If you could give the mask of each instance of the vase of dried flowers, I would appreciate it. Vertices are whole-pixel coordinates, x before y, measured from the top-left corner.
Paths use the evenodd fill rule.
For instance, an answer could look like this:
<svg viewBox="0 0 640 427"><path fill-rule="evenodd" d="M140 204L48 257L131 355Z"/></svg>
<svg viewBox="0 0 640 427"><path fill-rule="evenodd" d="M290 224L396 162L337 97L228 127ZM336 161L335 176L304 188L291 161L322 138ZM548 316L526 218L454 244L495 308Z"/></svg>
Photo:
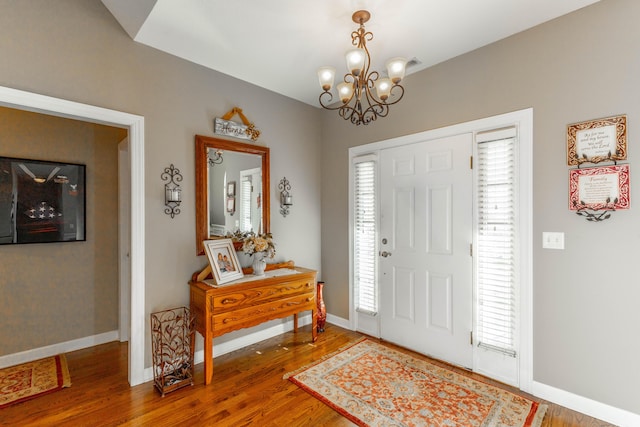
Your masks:
<svg viewBox="0 0 640 427"><path fill-rule="evenodd" d="M244 253L253 256L254 260L252 266L254 275L259 276L264 275L266 264L266 258L273 258L276 252L274 243L271 234L255 234L251 233L246 237L244 237L242 249Z"/></svg>

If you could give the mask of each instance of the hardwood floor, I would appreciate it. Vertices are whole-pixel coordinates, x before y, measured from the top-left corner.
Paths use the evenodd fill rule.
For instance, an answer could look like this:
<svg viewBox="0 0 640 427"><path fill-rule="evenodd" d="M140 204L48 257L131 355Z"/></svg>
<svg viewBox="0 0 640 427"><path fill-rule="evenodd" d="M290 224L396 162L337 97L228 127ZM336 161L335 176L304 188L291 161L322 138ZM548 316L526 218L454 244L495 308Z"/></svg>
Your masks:
<svg viewBox="0 0 640 427"><path fill-rule="evenodd" d="M289 332L214 359L214 379L210 386L204 386L203 363L196 366L196 384L173 392L161 397L150 382L131 388L127 382L127 344L114 342L66 354L73 384L69 388L0 410L0 426L114 426L119 425L142 426L204 425L227 426L352 426L352 423L290 382L282 379L283 375L317 360L359 338L360 334L328 324L316 343L310 343L310 326L302 327L298 333ZM584 427L607 426L611 425L550 403L543 427L579 426ZM513 392L527 396L509 387L502 386ZM467 374L487 381L491 381L473 374ZM419 358L430 359L424 356L413 354Z"/></svg>

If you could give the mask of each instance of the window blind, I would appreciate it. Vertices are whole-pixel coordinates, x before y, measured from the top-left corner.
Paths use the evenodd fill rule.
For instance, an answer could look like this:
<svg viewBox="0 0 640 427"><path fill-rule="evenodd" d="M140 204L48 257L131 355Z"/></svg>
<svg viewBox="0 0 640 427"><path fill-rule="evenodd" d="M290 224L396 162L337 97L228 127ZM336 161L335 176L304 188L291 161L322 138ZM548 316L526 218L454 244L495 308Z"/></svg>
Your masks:
<svg viewBox="0 0 640 427"><path fill-rule="evenodd" d="M251 217L251 204L252 184L250 176L243 176L241 183L240 194L241 198L240 203L241 226L240 229L246 231L252 230Z"/></svg>
<svg viewBox="0 0 640 427"><path fill-rule="evenodd" d="M478 306L477 341L479 346L492 349L516 357L516 322L517 318L516 289L516 223L517 219L516 146L515 127L478 135L476 139L477 146L477 232L476 271Z"/></svg>
<svg viewBox="0 0 640 427"><path fill-rule="evenodd" d="M353 237L354 251L354 286L358 311L373 314L377 313L378 307L376 279L377 258L376 249L376 225L377 221L376 180L376 160L370 160L356 161L354 177L354 233Z"/></svg>

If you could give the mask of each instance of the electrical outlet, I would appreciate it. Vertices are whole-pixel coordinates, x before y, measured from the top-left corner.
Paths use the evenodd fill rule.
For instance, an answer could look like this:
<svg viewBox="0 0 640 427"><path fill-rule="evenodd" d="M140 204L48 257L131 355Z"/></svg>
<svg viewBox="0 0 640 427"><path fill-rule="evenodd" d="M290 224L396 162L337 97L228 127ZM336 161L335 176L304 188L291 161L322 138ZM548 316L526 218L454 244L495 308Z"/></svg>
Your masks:
<svg viewBox="0 0 640 427"><path fill-rule="evenodd" d="M549 249L557 249L564 250L564 232L542 232L542 247Z"/></svg>

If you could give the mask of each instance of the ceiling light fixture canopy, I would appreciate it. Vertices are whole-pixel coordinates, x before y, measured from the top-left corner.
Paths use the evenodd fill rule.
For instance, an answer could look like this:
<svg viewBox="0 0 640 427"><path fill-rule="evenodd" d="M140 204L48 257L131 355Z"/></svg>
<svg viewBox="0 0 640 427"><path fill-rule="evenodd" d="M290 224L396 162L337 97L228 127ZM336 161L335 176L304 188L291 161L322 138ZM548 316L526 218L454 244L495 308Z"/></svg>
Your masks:
<svg viewBox="0 0 640 427"><path fill-rule="evenodd" d="M370 18L370 13L365 10L358 10L352 16L352 20L359 25L358 29L351 34L353 45L357 47L348 51L345 56L348 72L341 83L337 84L336 89L342 104L335 107L330 106L333 100L332 89L335 77L335 68L328 66L318 68L318 75L322 92L319 97L319 102L322 107L329 110L336 110L343 119L348 120L357 125L370 123L378 118L387 116L390 106L400 101L404 94L404 88L399 84L404 78L407 60L399 57L393 58L386 62L388 77L381 77L377 71L369 71L370 65L370 55L365 42L373 40L373 34L366 31L364 25ZM390 102L392 91L395 100Z"/></svg>

